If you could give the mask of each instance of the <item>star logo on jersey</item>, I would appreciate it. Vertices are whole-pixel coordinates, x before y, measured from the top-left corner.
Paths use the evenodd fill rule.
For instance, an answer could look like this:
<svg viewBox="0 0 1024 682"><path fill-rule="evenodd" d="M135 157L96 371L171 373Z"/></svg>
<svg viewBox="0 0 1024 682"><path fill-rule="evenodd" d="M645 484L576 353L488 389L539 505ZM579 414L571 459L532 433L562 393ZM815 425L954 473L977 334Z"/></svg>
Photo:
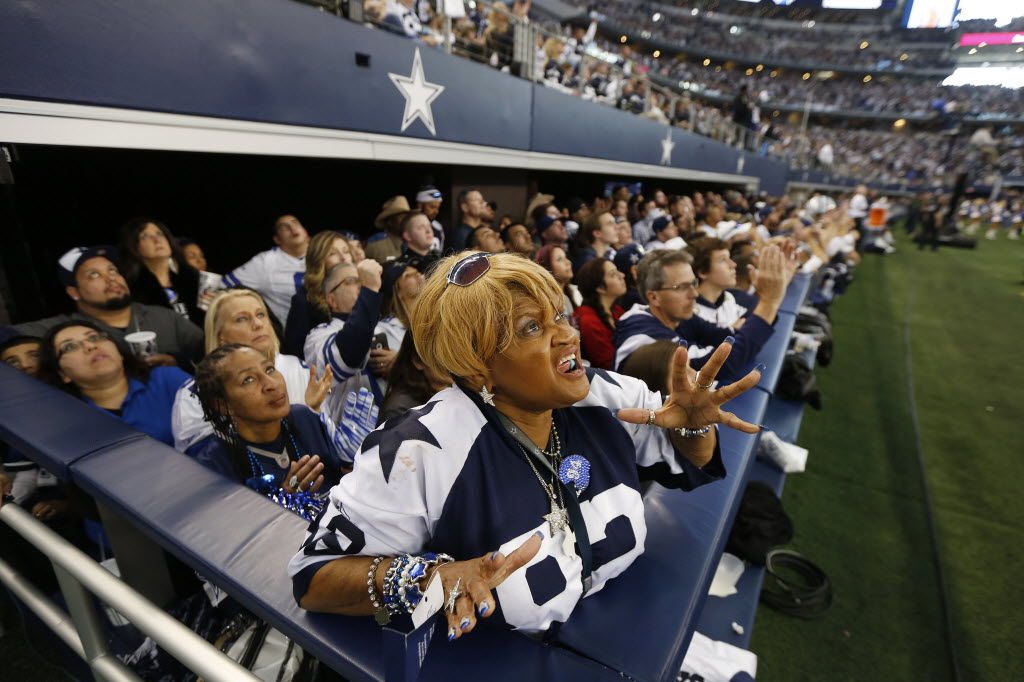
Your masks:
<svg viewBox="0 0 1024 682"><path fill-rule="evenodd" d="M594 367L590 367L585 370L589 380L592 382L595 376L600 378L607 383L615 386L621 388L621 386L606 370Z"/></svg>
<svg viewBox="0 0 1024 682"><path fill-rule="evenodd" d="M411 410L404 415L386 422L383 427L370 433L363 441L361 453L365 453L374 447L379 446L379 457L385 481L389 481L399 447L406 441L421 441L439 448L439 443L429 429L418 420L430 413L440 401L433 401L420 408Z"/></svg>
<svg viewBox="0 0 1024 682"><path fill-rule="evenodd" d="M435 124L430 104L445 90L445 86L427 82L424 75L420 52L417 46L415 52L410 77L392 73L387 74L405 100L405 107L401 129L403 133L418 117L432 136L436 136Z"/></svg>
<svg viewBox="0 0 1024 682"><path fill-rule="evenodd" d="M672 138L672 131L669 127L666 132L666 137L661 142L662 152L660 165L670 166L672 162L672 154L675 144Z"/></svg>

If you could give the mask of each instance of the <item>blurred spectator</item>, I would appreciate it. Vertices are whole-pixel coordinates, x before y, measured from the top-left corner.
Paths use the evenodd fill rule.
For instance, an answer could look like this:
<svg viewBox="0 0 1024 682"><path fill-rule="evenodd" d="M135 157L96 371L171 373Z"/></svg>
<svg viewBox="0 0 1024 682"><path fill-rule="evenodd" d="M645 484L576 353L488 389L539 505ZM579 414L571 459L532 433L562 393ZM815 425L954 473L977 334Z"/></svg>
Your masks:
<svg viewBox="0 0 1024 682"><path fill-rule="evenodd" d="M390 260L398 259L401 255L404 243L402 235L402 226L404 218L411 210L408 201L404 196L397 195L388 199L383 205L381 211L374 220L374 225L381 231L371 236L367 241L365 249L365 256L382 264Z"/></svg>
<svg viewBox="0 0 1024 682"><path fill-rule="evenodd" d="M490 253L497 253L505 251L505 246L498 233L486 224L484 224L474 230L470 238L470 242L467 248L483 251Z"/></svg>
<svg viewBox="0 0 1024 682"><path fill-rule="evenodd" d="M84 320L69 320L49 328L42 342L40 377L81 399L90 405L114 415L136 429L168 445L174 445L171 424L171 412L177 390L191 378L177 367L149 367L137 359L123 342L116 340L97 324Z"/></svg>
<svg viewBox="0 0 1024 682"><path fill-rule="evenodd" d="M692 268L700 283L695 304L695 314L705 320L721 327L733 328L740 319L747 313L747 309L740 305L728 290L737 286L736 271L736 264L731 260L729 244L721 239L710 237L705 237L692 242L686 247L693 259Z"/></svg>
<svg viewBox="0 0 1024 682"><path fill-rule="evenodd" d="M388 420L402 415L410 409L426 403L437 392L451 385L451 379L437 375L422 363L416 351L412 335L408 333L403 340L390 372L388 388L382 403L377 423L382 424Z"/></svg>
<svg viewBox="0 0 1024 682"><path fill-rule="evenodd" d="M501 236L504 243L506 251L519 254L531 259L533 255L535 247L528 228L521 223L514 222L502 230Z"/></svg>
<svg viewBox="0 0 1024 682"><path fill-rule="evenodd" d="M640 295L637 288L637 269L638 264L645 254L644 248L640 244L632 243L617 251L614 261L616 268L623 274L627 291L616 303L625 310L629 310L636 304L645 305L646 301Z"/></svg>
<svg viewBox="0 0 1024 682"><path fill-rule="evenodd" d="M585 220L576 243L584 245L577 249L574 259L574 269L578 271L585 264L591 260L598 257L610 260L614 258L615 252L613 246L618 239L618 232L615 224L615 220L611 213L606 211L592 215Z"/></svg>
<svg viewBox="0 0 1024 682"><path fill-rule="evenodd" d="M259 253L246 263L224 276L224 287L243 286L260 292L270 309L280 322L287 320L291 299L302 283L305 270L305 257L310 235L294 215L284 215L275 220L273 240L276 246L270 250Z"/></svg>
<svg viewBox="0 0 1024 682"><path fill-rule="evenodd" d="M40 337L18 334L12 334L0 342L0 361L34 378L38 375L41 349L41 341Z"/></svg>
<svg viewBox="0 0 1024 682"><path fill-rule="evenodd" d="M559 246L564 248L567 243L569 238L561 219L553 217L550 215L545 215L536 220L536 230L543 246L552 245Z"/></svg>
<svg viewBox="0 0 1024 682"><path fill-rule="evenodd" d="M206 313L199 307L199 271L189 265L170 231L164 224L149 218L136 218L123 225L120 230L119 267L131 291L133 300L143 304L167 307L201 327Z"/></svg>
<svg viewBox="0 0 1024 682"><path fill-rule="evenodd" d="M582 304L582 298L577 287L572 283L573 277L573 271L572 264L562 245L554 244L548 244L537 250L535 257L536 262L550 272L563 291L564 297L562 309L567 316L571 317L575 309Z"/></svg>
<svg viewBox="0 0 1024 682"><path fill-rule="evenodd" d="M68 296L75 302L76 312L14 325L14 329L23 334L42 337L52 327L70 320L81 320L96 324L107 334L119 342L123 341L126 334L148 330L156 334L156 353L147 357L145 362L150 365L176 365L191 367L191 362L203 356L203 334L200 328L169 308L133 303L128 285L112 260L112 249L105 247L76 247L64 254L58 262L58 274Z"/></svg>
<svg viewBox="0 0 1024 682"><path fill-rule="evenodd" d="M443 195L436 187L429 185L421 188L416 197L418 208L429 220L434 237L431 249L440 254L444 252L445 233L441 224L437 219L443 202Z"/></svg>
<svg viewBox="0 0 1024 682"><path fill-rule="evenodd" d="M325 271L339 263L352 263L352 257L349 244L340 233L328 230L316 234L310 241L306 257L306 271L303 282L292 297L288 316L285 326L282 344L283 351L288 355L301 356L305 339L310 330L317 325L328 321L330 316L322 291L322 284Z"/></svg>
<svg viewBox="0 0 1024 682"><path fill-rule="evenodd" d="M178 242L185 259L188 264L199 272L207 271L208 266L204 252L198 243L191 239L186 237L179 237Z"/></svg>
<svg viewBox="0 0 1024 682"><path fill-rule="evenodd" d="M591 366L607 370L612 369L615 352L613 336L616 322L624 311L616 302L626 291L625 276L618 270L613 262L602 257L597 257L590 260L577 271L576 281L583 302L573 313L580 331L583 355L590 362Z"/></svg>
<svg viewBox="0 0 1024 682"><path fill-rule="evenodd" d="M402 250L403 258L407 255L426 256L432 252L439 257L439 252L433 250L435 236L428 216L419 210L406 213L401 222L401 231L403 243Z"/></svg>
<svg viewBox="0 0 1024 682"><path fill-rule="evenodd" d="M482 224L488 208L482 194L479 190L469 188L461 191L457 200L460 213L460 222L451 234L451 238L447 241L449 250L455 252L468 248L470 238L474 230Z"/></svg>

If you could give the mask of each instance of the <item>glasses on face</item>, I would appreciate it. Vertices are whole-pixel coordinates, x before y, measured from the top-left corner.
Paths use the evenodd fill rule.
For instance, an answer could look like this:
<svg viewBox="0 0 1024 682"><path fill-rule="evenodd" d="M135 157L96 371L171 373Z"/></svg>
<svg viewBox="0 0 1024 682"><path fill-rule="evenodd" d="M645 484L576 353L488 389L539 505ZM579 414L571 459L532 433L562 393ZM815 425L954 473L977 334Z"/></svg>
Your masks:
<svg viewBox="0 0 1024 682"><path fill-rule="evenodd" d="M347 277L343 279L327 293L332 294L340 287L343 286L349 286L358 283L358 277Z"/></svg>
<svg viewBox="0 0 1024 682"><path fill-rule="evenodd" d="M57 355L58 360L68 353L76 352L82 349L86 343L91 345L95 345L101 342L110 340L110 336L104 332L92 332L80 340L67 340L59 345Z"/></svg>
<svg viewBox="0 0 1024 682"><path fill-rule="evenodd" d="M489 258L491 254L487 253L477 253L466 257L457 262L449 272L447 276L447 284L453 284L463 287L469 286L481 278L490 268Z"/></svg>
<svg viewBox="0 0 1024 682"><path fill-rule="evenodd" d="M656 291L669 291L667 290L685 292L690 289L696 291L699 286L699 281L695 279L687 282L683 282L670 286L663 287L655 290Z"/></svg>

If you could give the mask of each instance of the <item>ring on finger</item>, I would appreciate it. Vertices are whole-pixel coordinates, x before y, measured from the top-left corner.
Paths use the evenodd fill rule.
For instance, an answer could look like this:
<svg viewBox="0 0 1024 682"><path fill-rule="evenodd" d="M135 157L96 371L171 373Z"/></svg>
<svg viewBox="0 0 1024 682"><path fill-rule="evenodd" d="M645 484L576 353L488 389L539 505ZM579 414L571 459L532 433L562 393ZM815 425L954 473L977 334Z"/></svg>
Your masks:
<svg viewBox="0 0 1024 682"><path fill-rule="evenodd" d="M648 411L647 426L651 426L654 425L656 414L655 409L649 409Z"/></svg>
<svg viewBox="0 0 1024 682"><path fill-rule="evenodd" d="M700 384L701 378L700 372L698 372L695 378L695 383L698 388L702 390L709 390L713 385L715 381L714 379L711 380L705 385Z"/></svg>
<svg viewBox="0 0 1024 682"><path fill-rule="evenodd" d="M459 577L451 589L446 602L445 608L449 614L454 614L457 600L462 595L461 584L461 577Z"/></svg>
<svg viewBox="0 0 1024 682"><path fill-rule="evenodd" d="M292 488L297 488L298 486L298 477L293 475L289 480L288 485Z"/></svg>

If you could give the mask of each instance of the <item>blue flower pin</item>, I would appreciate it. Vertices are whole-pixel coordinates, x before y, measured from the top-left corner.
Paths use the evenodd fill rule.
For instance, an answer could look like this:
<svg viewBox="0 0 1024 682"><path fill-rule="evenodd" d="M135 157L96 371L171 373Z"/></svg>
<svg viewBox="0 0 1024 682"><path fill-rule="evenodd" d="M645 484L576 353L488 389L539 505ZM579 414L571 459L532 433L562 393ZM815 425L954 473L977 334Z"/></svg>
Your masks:
<svg viewBox="0 0 1024 682"><path fill-rule="evenodd" d="M582 493L590 483L590 470L591 466L588 460L584 457L577 454L573 454L564 459L559 468L559 478L566 485L571 484L575 487L577 494Z"/></svg>

